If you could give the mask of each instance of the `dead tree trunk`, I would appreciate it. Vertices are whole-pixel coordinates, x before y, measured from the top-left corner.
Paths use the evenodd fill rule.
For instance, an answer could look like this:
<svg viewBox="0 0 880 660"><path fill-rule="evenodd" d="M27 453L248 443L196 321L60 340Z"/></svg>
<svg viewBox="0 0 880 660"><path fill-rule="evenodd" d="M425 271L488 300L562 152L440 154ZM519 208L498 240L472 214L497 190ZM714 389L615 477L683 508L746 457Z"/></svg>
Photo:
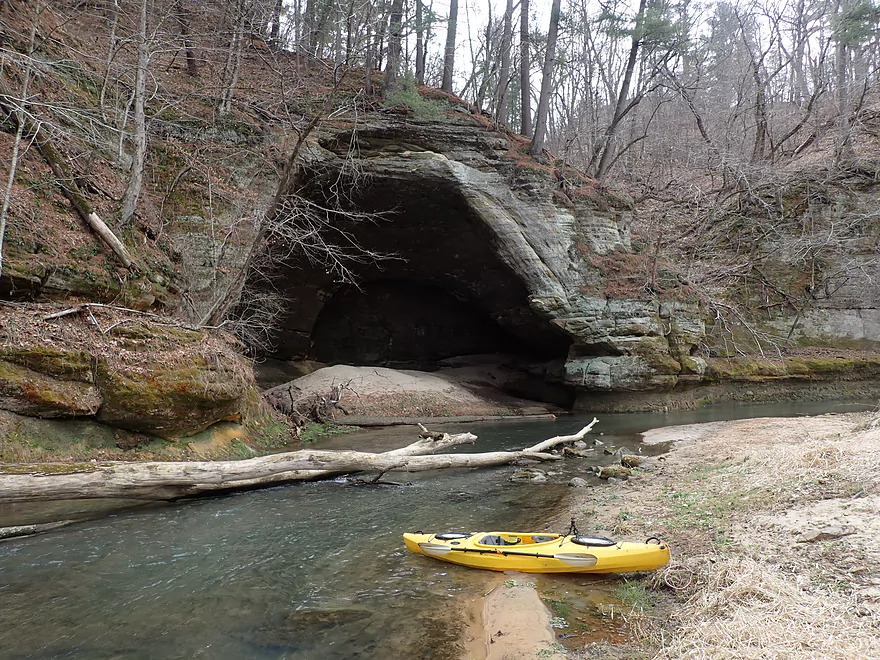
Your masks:
<svg viewBox="0 0 880 660"><path fill-rule="evenodd" d="M361 471L419 471L448 468L465 468L498 466L525 459L540 461L561 460L560 456L544 452L552 446L581 439L598 420L594 420L575 435L554 437L523 450L465 454L432 454L437 450L458 444L472 442L477 438L469 433L454 435L423 432L419 441L401 449L377 454L368 452L303 450L238 461L196 462L150 462L138 463L108 462L70 473L59 473L57 464L47 471L46 465L15 466L15 473L0 473L0 503L116 497L138 499L173 499L207 492L298 480L311 480L341 473Z"/></svg>
<svg viewBox="0 0 880 660"><path fill-rule="evenodd" d="M134 215L141 192L143 184L147 142L145 105L147 69L149 61L149 57L147 37L147 0L141 0L139 15L137 39L137 51L138 55L135 80L134 101L134 121L132 138L134 146L128 184L124 193L121 209L121 218L123 223L129 222Z"/></svg>

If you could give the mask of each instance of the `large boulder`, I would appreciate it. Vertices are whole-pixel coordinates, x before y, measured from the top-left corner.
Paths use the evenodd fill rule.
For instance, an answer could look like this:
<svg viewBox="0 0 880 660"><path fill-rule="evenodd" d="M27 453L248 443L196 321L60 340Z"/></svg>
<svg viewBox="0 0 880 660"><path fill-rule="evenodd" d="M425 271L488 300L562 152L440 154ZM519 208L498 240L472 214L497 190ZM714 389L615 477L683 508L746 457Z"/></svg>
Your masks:
<svg viewBox="0 0 880 660"><path fill-rule="evenodd" d="M88 418L126 430L169 438L191 435L222 419L238 418L259 399L250 364L236 351L235 341L221 333L192 330L97 306L83 312L45 321L52 307L37 304L24 311L4 309L0 322L0 336L4 344L0 351L0 409L24 415L47 418Z"/></svg>
<svg viewBox="0 0 880 660"><path fill-rule="evenodd" d="M83 350L58 348L51 346L16 345L8 343L0 348L0 408L22 414L50 418L94 415L101 403L100 393L95 385L92 371L93 357Z"/></svg>

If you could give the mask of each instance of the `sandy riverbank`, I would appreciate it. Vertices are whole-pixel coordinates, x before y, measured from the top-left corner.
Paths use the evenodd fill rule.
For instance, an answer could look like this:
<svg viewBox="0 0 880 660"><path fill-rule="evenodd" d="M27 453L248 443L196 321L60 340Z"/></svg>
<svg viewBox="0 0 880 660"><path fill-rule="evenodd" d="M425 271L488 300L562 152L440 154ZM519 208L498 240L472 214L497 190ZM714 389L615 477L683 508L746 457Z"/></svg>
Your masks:
<svg viewBox="0 0 880 660"><path fill-rule="evenodd" d="M536 658L546 658L552 660L561 660L566 657L558 651L551 623L551 614L540 598L535 588L534 576L511 571L498 574L494 585L484 597L476 599L470 606L468 635L463 660L532 660Z"/></svg>
<svg viewBox="0 0 880 660"><path fill-rule="evenodd" d="M647 442L672 442L671 451L660 460L648 460L631 480L575 491L570 513L580 518L582 531L594 529L618 538L639 539L658 534L672 543L675 558L667 569L638 578L648 589L650 604L629 614L632 642L622 646L601 644L567 654L571 658L664 659L683 658L752 659L776 658L782 660L880 658L880 456L880 418L874 413L754 419L666 428L645 433ZM526 586L499 592L500 586L479 602L468 658L535 658L553 651L545 636L551 616L544 606L526 605L534 595ZM513 627L522 606L539 619L529 624L530 635L496 635Z"/></svg>
<svg viewBox="0 0 880 660"><path fill-rule="evenodd" d="M648 578L655 605L636 618L634 629L645 651L637 658L827 659L880 658L880 452L880 430L876 413L743 420L660 429L646 433L646 442L672 442L672 451L662 460L647 466L636 479L602 488L600 492L578 498L576 512L618 536L638 537L658 533L674 544L674 560L668 569Z"/></svg>

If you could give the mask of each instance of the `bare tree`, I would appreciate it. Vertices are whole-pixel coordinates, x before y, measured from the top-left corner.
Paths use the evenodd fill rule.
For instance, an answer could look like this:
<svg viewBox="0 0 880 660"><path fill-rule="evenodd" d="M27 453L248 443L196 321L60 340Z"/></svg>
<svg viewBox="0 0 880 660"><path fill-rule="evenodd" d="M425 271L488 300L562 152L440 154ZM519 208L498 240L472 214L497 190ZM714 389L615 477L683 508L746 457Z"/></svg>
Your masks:
<svg viewBox="0 0 880 660"><path fill-rule="evenodd" d="M219 116L224 117L231 113L232 103L238 82L240 72L243 44L245 35L246 13L245 0L233 0L233 19L232 32L225 63L221 78L222 94L218 109Z"/></svg>
<svg viewBox="0 0 880 660"><path fill-rule="evenodd" d="M15 107L17 127L14 140L12 153L9 164L9 173L0 211L0 277L3 272L3 247L6 230L7 216L12 197L12 193L17 169L20 149L26 122L24 112L28 99L32 67L32 57L35 49L37 28L43 8L41 1L36 0L30 33L28 51L25 58L24 69L24 76L21 88L21 97Z"/></svg>
<svg viewBox="0 0 880 660"><path fill-rule="evenodd" d="M190 12L187 6L188 0L175 0L176 15L179 26L184 49L187 74L191 77L198 77L198 66L190 34L191 29L190 22ZM278 26L273 23L273 29ZM281 0L278 0L278 4L281 5Z"/></svg>
<svg viewBox="0 0 880 660"><path fill-rule="evenodd" d="M639 8L637 12L632 37L628 60L617 98L613 116L604 134L601 155L596 171L596 178L600 179L604 178L610 165L612 155L614 150L613 139L619 128L621 120L629 110L627 103L640 45L643 37L643 27L647 0L640 0Z"/></svg>
<svg viewBox="0 0 880 660"><path fill-rule="evenodd" d="M443 75L441 89L448 93L452 93L452 87L455 58L456 32L457 28L458 0L450 0L450 5L444 59Z"/></svg>
<svg viewBox="0 0 880 660"><path fill-rule="evenodd" d="M506 8L503 19L503 28L500 57L501 61L497 91L496 108L496 117L499 122L506 125L508 121L509 105L509 94L511 59L513 0L507 0Z"/></svg>
<svg viewBox="0 0 880 660"><path fill-rule="evenodd" d="M527 137L531 137L532 133L531 100L531 79L529 21L529 0L521 0L520 31L520 56L521 118L521 133Z"/></svg>
<svg viewBox="0 0 880 660"><path fill-rule="evenodd" d="M386 95L390 93L397 79L401 50L402 17L403 15L403 0L392 0L390 19L390 23L389 38L384 87L384 94Z"/></svg>
<svg viewBox="0 0 880 660"><path fill-rule="evenodd" d="M416 0L415 9L416 50L415 61L415 75L417 84L424 85L425 81L425 63L426 55L425 51L424 18L424 9L422 0Z"/></svg>
<svg viewBox="0 0 880 660"><path fill-rule="evenodd" d="M281 18L284 5L284 0L275 0L272 16L270 32L270 42L274 48L278 48L280 44L279 36L280 34Z"/></svg>
<svg viewBox="0 0 880 660"><path fill-rule="evenodd" d="M141 0L138 9L138 26L136 34L137 58L135 77L133 126L132 138L133 148L128 184L124 193L121 208L121 218L124 223L129 221L134 214L142 191L147 144L146 115L145 111L147 70L149 63L149 47L147 35L148 0Z"/></svg>
<svg viewBox="0 0 880 660"><path fill-rule="evenodd" d="M553 0L551 12L546 53L542 73L542 84L536 118L535 132L532 143L531 152L532 156L536 157L542 154L549 110L549 102L556 60L556 45L559 23L561 0Z"/></svg>

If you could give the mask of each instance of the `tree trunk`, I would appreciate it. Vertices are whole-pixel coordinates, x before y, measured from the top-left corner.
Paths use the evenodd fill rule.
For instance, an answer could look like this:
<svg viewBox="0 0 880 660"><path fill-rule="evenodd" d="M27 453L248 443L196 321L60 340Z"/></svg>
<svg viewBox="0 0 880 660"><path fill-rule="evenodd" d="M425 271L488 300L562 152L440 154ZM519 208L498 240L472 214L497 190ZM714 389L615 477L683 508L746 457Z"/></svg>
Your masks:
<svg viewBox="0 0 880 660"><path fill-rule="evenodd" d="M270 43L272 47L276 49L280 47L279 37L280 33L280 24L283 7L283 0L276 0L274 6L272 16L270 32Z"/></svg>
<svg viewBox="0 0 880 660"><path fill-rule="evenodd" d="M553 0L550 19L547 46L542 74L542 83L537 112L535 130L531 151L532 157L538 157L542 154L549 111L549 102L556 59L556 44L561 6L561 0Z"/></svg>
<svg viewBox="0 0 880 660"><path fill-rule="evenodd" d="M445 48L444 64L441 89L445 92L452 93L452 89L454 66L457 22L458 4L458 0L450 0L450 6L447 30L447 36Z"/></svg>
<svg viewBox="0 0 880 660"><path fill-rule="evenodd" d="M646 4L646 0L640 0L639 7L634 28L629 56L617 100L613 117L603 137L603 150L596 173L596 178L601 179L605 176L609 167L614 150L614 139L621 120L625 114L626 102L629 92L633 74L637 60L638 51L641 44Z"/></svg>
<svg viewBox="0 0 880 660"><path fill-rule="evenodd" d="M383 96L387 97L392 90L397 79L401 49L402 16L403 8L403 0L393 0L391 8L389 33L388 42L388 52L384 83Z"/></svg>
<svg viewBox="0 0 880 660"><path fill-rule="evenodd" d="M521 134L527 137L532 137L531 96L530 66L529 8L529 0L521 0L520 33L520 71L521 93Z"/></svg>
<svg viewBox="0 0 880 660"><path fill-rule="evenodd" d="M367 96L372 96L373 92L372 83L373 57L373 45L371 41L371 30L368 24L367 26L366 31L366 48L364 70L365 68L364 85L364 91Z"/></svg>
<svg viewBox="0 0 880 660"><path fill-rule="evenodd" d="M176 0L176 10L178 22L184 47L187 74L191 77L198 77L198 67L190 36L190 26L189 11L186 6L187 0Z"/></svg>
<svg viewBox="0 0 880 660"><path fill-rule="evenodd" d="M842 35L838 34L836 38L835 61L835 89L838 108L838 119L837 136L835 148L835 162L839 164L852 158L853 153L851 136L852 130L850 115L850 91L848 83L848 50L847 45ZM848 11L848 0L838 0L836 11L837 18L841 19ZM842 33L842 28L837 29Z"/></svg>
<svg viewBox="0 0 880 660"><path fill-rule="evenodd" d="M244 2L240 0L234 4L236 14L234 18L233 32L222 77L223 90L217 113L222 117L227 116L231 111L233 99L239 76L241 59L244 37Z"/></svg>
<svg viewBox="0 0 880 660"><path fill-rule="evenodd" d="M145 108L146 82L148 62L147 21L147 0L140 0L137 40L137 53L138 53L134 99L133 133L132 137L134 146L128 184L124 193L121 208L121 219L123 223L129 222L133 216L142 190L147 143Z"/></svg>
<svg viewBox="0 0 880 660"><path fill-rule="evenodd" d="M508 121L509 96L511 48L512 44L512 26L513 0L507 0L506 8L503 20L503 27L500 60L499 82L496 101L496 118L499 123L506 125Z"/></svg>
<svg viewBox="0 0 880 660"><path fill-rule="evenodd" d="M284 481L307 480L356 471L420 471L436 469L498 466L525 459L542 461L561 460L561 456L543 453L553 446L583 438L598 420L594 420L577 434L552 438L520 451L499 451L486 453L425 455L446 447L476 440L470 433L456 435L423 433L419 441L407 447L379 454L366 452L303 450L238 461L188 462L103 463L89 466L87 471L59 473L57 465L40 465L16 466L16 474L0 473L0 503L117 497L143 499L172 499L202 493Z"/></svg>
<svg viewBox="0 0 880 660"><path fill-rule="evenodd" d="M113 0L113 5L112 16L108 41L109 44L106 64L99 97L99 107L104 115L105 98L113 61L117 50L117 36L116 36L119 19L119 12L118 0Z"/></svg>
<svg viewBox="0 0 880 660"><path fill-rule="evenodd" d="M422 0L416 0L415 17L416 41L416 53L415 74L417 84L424 85L425 67L424 37L423 16L423 7Z"/></svg>

